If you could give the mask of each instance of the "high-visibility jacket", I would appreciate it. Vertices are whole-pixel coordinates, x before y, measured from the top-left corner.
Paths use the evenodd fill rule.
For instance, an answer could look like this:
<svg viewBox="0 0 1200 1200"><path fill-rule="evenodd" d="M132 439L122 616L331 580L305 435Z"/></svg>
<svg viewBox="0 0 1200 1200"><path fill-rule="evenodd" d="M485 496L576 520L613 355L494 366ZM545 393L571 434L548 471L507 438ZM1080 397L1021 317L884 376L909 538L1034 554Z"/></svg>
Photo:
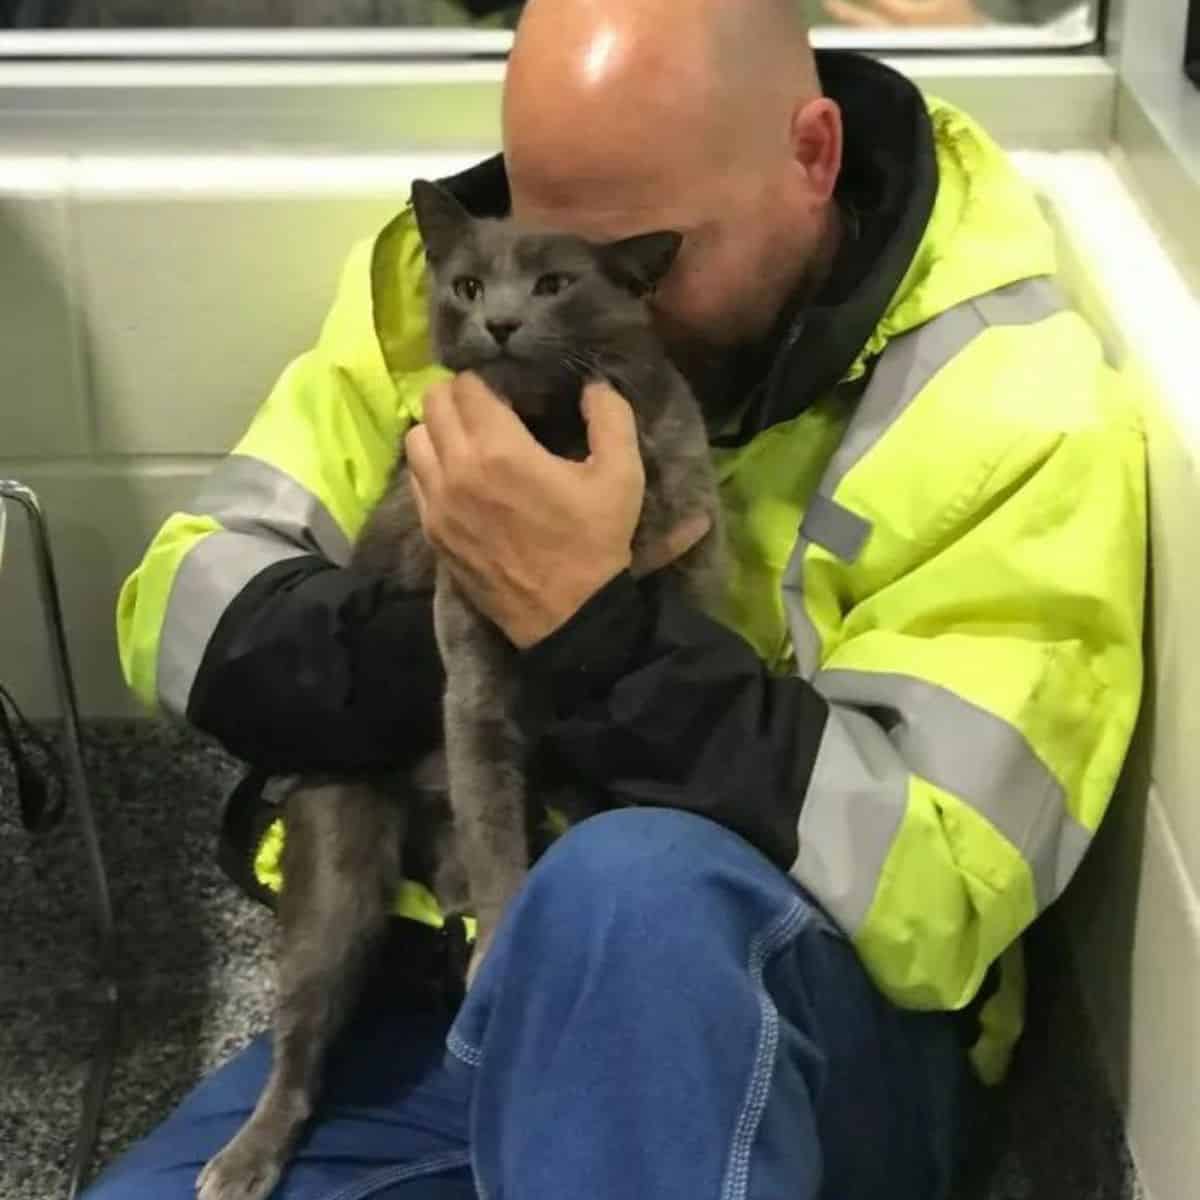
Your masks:
<svg viewBox="0 0 1200 1200"><path fill-rule="evenodd" d="M1144 443L1137 409L1090 328L1056 294L1054 240L1026 183L972 120L866 58L821 54L822 82L844 111L847 155L840 192L848 235L817 300L785 315L769 346L746 357L745 400L714 445L731 557L728 600L717 614L696 613L665 583L618 577L551 638L525 655L522 669L552 697L554 715L537 752L569 786L595 787L626 802L687 807L736 829L809 890L849 935L879 988L904 1007L973 1012L973 1062L984 1080L1000 1078L1022 1021L1020 934L1065 888L1107 808L1133 729L1140 696L1145 539ZM379 235L354 249L317 345L288 368L242 440L188 511L171 515L122 591L118 616L122 662L131 686L149 703L186 715L264 771L373 766L422 753L436 741L440 679L426 596L403 596L343 565L432 379L421 248L407 207ZM504 164L492 159L448 183L477 213L505 211ZM277 887L281 824L246 848L261 882ZM415 879L401 891L400 911L436 925L436 899Z"/></svg>

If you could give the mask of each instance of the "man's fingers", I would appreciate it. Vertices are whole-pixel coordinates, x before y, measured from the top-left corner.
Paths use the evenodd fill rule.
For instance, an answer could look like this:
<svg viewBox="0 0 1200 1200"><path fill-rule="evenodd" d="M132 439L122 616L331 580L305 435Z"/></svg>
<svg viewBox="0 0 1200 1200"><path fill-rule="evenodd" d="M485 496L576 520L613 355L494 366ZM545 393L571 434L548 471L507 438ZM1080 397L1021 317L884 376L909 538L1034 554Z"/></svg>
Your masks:
<svg viewBox="0 0 1200 1200"><path fill-rule="evenodd" d="M691 550L712 528L710 515L700 512L687 517L677 525L660 541L639 554L635 566L635 574L639 577L650 574L671 564Z"/></svg>
<svg viewBox="0 0 1200 1200"><path fill-rule="evenodd" d="M416 496L423 523L425 519L425 506L428 496L437 487L441 468L427 426L421 423L410 429L405 437L405 458Z"/></svg>
<svg viewBox="0 0 1200 1200"><path fill-rule="evenodd" d="M871 0L876 12L889 23L901 26L909 26L939 24L947 7L943 4L930 5L927 0ZM957 22L947 21L952 24Z"/></svg>
<svg viewBox="0 0 1200 1200"><path fill-rule="evenodd" d="M493 441L500 433L526 432L522 423L510 407L493 392L476 373L469 371L456 375L451 384L454 404L463 429L469 438L477 438L484 442Z"/></svg>
<svg viewBox="0 0 1200 1200"><path fill-rule="evenodd" d="M867 0L863 3L853 3L848 0L824 0L824 7L831 16L843 24L875 28L896 26L904 28L937 27L966 28L986 21L973 0Z"/></svg>
<svg viewBox="0 0 1200 1200"><path fill-rule="evenodd" d="M586 423L591 460L598 463L635 457L640 461L636 424L632 410L627 401L608 382L592 381L585 387L580 406Z"/></svg>
<svg viewBox="0 0 1200 1200"><path fill-rule="evenodd" d="M854 27L867 28L877 28L889 25L890 21L879 13L863 6L842 0L823 0L823 5L827 13L841 24Z"/></svg>
<svg viewBox="0 0 1200 1200"><path fill-rule="evenodd" d="M528 476L544 470L554 458L532 435L524 423L506 402L502 400L473 372L464 372L454 379L453 400L461 425L465 460L471 470L494 471L504 474L518 473Z"/></svg>
<svg viewBox="0 0 1200 1200"><path fill-rule="evenodd" d="M946 6L931 6L920 0L875 0L875 6L883 15L899 25L932 24L947 11Z"/></svg>
<svg viewBox="0 0 1200 1200"><path fill-rule="evenodd" d="M453 380L441 380L431 385L426 391L423 398L424 421L423 425L439 458L443 460L461 453L466 441L466 435L459 415Z"/></svg>
<svg viewBox="0 0 1200 1200"><path fill-rule="evenodd" d="M410 485L422 527L428 535L427 524L427 501L418 476L410 471L409 479Z"/></svg>

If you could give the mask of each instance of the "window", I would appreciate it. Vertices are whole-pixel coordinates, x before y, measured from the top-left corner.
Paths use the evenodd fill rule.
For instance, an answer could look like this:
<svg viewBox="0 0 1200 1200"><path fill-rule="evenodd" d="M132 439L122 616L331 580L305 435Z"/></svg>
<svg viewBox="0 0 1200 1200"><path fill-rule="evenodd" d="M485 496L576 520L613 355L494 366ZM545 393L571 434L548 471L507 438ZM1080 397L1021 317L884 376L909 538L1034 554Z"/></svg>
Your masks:
<svg viewBox="0 0 1200 1200"><path fill-rule="evenodd" d="M372 27L376 26L453 28L465 26L506 27L514 22L521 3L486 0L64 0L17 0L13 3L0 3L0 23L27 29L71 28L76 29L111 28L132 29L185 28Z"/></svg>
<svg viewBox="0 0 1200 1200"><path fill-rule="evenodd" d="M24 57L94 57L251 56L454 57L503 55L522 4L509 0L0 0L0 54ZM1098 38L1097 0L800 0L820 45L884 50L1063 49L1087 46Z"/></svg>

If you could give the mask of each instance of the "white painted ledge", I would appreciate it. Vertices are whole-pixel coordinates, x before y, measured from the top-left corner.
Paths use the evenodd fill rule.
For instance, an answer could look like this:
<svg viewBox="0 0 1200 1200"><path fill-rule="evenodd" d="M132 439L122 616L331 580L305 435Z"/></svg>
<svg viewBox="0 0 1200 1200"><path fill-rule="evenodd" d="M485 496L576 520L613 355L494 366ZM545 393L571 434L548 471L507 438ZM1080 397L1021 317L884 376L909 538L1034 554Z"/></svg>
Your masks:
<svg viewBox="0 0 1200 1200"><path fill-rule="evenodd" d="M1144 398L1149 460L1150 523L1153 582L1148 620L1153 659L1148 668L1146 707L1125 780L1098 843L1065 901L1072 947L1117 1095L1123 1107L1140 1179L1153 1200L1193 1200L1200 1175L1200 1145L1196 1122L1200 1107L1200 742L1200 636L1194 615L1200 607L1200 387L1191 348L1200 343L1200 302L1110 159L1100 154L1034 154L1013 156L1039 189L1059 235L1060 273L1074 303L1103 335L1108 356Z"/></svg>
<svg viewBox="0 0 1200 1200"><path fill-rule="evenodd" d="M0 62L0 153L121 153L138 150L184 153L205 149L236 152L377 154L405 150L451 151L498 144L503 61L468 62L162 61L128 62ZM1116 84L1113 69L1095 55L916 55L884 59L922 86L967 109L1005 145L1048 149L1104 147L1112 135Z"/></svg>

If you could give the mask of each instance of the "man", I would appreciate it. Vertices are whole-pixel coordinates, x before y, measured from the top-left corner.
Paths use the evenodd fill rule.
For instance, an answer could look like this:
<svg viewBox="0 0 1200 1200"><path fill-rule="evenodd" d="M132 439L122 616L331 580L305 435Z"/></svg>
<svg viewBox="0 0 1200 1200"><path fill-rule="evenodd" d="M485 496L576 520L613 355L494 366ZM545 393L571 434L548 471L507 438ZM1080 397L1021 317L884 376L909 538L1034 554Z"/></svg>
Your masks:
<svg viewBox="0 0 1200 1200"><path fill-rule="evenodd" d="M413 761L437 741L440 685L429 603L340 566L404 438L431 539L462 583L519 649L528 685L550 692L555 717L536 745L545 786L603 788L621 807L566 832L534 869L453 1024L381 981L334 1056L326 1094L279 1196L413 1197L517 1196L522 1198L943 1197L958 1156L970 1080L999 1081L1022 1022L1021 932L1067 884L1108 804L1139 706L1144 543L1143 446L1138 422L1089 329L1055 297L1053 242L1029 191L977 125L877 63L851 56L814 57L788 0L533 0L518 32L504 94L504 155L448 182L467 206L606 238L670 226L684 233L682 255L654 300L663 334L691 375L710 418L731 550L730 598L722 621L690 609L658 578L635 583L626 568L642 483L626 405L602 386L585 397L593 456L582 464L552 459L472 376L450 380L429 362L419 244L409 210L353 257L317 348L294 364L191 511L170 518L121 595L123 667L138 692L210 731L264 774L310 769L362 770ZM264 1081L269 1049L261 1040L208 1080L95 1190L102 1200L188 1196L198 1169L240 1127ZM251 787L228 821L229 860L264 897L277 885L281 825ZM414 879L400 891L399 911L438 927L436 899Z"/></svg>

